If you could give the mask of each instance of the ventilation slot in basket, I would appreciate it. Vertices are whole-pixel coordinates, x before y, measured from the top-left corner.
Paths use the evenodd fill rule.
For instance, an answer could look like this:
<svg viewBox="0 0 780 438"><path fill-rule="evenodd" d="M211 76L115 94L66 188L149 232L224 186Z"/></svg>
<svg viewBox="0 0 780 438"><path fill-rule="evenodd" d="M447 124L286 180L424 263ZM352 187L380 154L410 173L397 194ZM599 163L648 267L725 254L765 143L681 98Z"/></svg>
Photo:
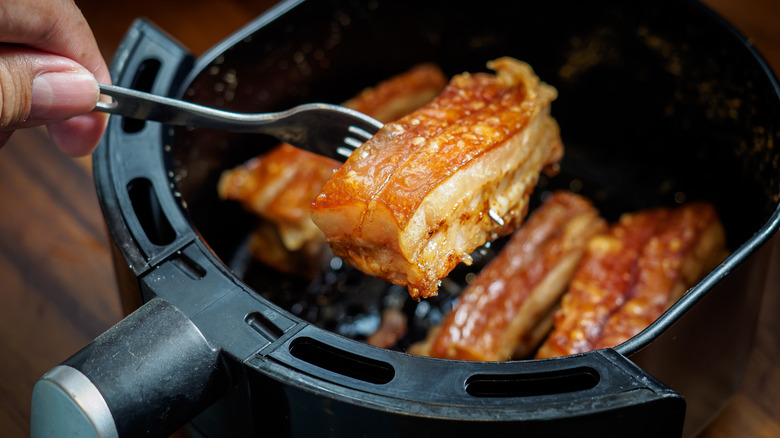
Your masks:
<svg viewBox="0 0 780 438"><path fill-rule="evenodd" d="M170 223L165 215L152 185L150 181L144 178L138 178L133 180L129 183L127 188L130 200L135 214L144 232L151 243L160 246L164 246L173 242L176 238L176 234Z"/></svg>
<svg viewBox="0 0 780 438"><path fill-rule="evenodd" d="M374 384L387 384L392 380L395 374L394 368L390 364L358 355L324 344L312 338L297 338L290 347L290 352L294 357L326 370L355 379Z"/></svg>
<svg viewBox="0 0 780 438"><path fill-rule="evenodd" d="M595 370L585 367L528 374L488 375L475 375L468 379L466 386L466 390L470 395L478 397L527 397L566 393L580 391L595 387L599 381L599 375Z"/></svg>
<svg viewBox="0 0 780 438"><path fill-rule="evenodd" d="M154 59L148 59L139 64L132 82L130 88L140 91L147 92L151 92L156 77L161 65L161 61ZM123 131L127 133L135 133L141 131L145 125L145 121L136 119L124 118L122 125Z"/></svg>

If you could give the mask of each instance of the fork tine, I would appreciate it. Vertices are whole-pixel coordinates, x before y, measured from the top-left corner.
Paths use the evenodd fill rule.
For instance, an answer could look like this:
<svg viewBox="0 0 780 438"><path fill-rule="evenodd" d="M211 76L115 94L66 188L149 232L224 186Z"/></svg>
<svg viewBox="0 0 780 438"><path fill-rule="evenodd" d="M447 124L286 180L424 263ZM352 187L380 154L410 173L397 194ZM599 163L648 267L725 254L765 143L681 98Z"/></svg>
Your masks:
<svg viewBox="0 0 780 438"><path fill-rule="evenodd" d="M346 159L350 157L352 153L355 149L349 147L341 146L336 148L336 154L343 157Z"/></svg>
<svg viewBox="0 0 780 438"><path fill-rule="evenodd" d="M355 126L349 126L348 129L349 132L363 138L363 142L367 141L368 140L373 137L373 134L359 127Z"/></svg>
<svg viewBox="0 0 780 438"><path fill-rule="evenodd" d="M353 149L357 149L359 147L364 143L365 143L365 140L357 139L353 137L346 137L345 136L344 141L345 144Z"/></svg>
<svg viewBox="0 0 780 438"><path fill-rule="evenodd" d="M337 148L336 153L344 157L348 158L352 152L368 140L373 137L373 134L362 128L353 125L348 127L347 131L355 136L346 136L343 140L347 147L341 146Z"/></svg>

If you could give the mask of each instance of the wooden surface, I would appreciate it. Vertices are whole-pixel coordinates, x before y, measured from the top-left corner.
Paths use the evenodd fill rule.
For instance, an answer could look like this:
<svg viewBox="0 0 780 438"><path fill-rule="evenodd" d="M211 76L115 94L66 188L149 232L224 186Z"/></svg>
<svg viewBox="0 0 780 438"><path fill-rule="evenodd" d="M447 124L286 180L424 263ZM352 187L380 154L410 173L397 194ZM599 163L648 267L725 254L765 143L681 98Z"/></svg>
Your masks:
<svg viewBox="0 0 780 438"><path fill-rule="evenodd" d="M61 154L52 146L43 130L34 129L16 133L0 155L0 436L12 438L29 436L30 390L37 379L120 319L121 312L104 224L95 193L89 158L72 159ZM274 1L246 0L203 1L191 0L106 2L102 0L79 0L78 4L91 24L105 58L109 60L134 17L147 16L197 54L201 53L266 9ZM780 275L772 272L760 321L755 345L743 385L731 402L705 433L704 437L780 437L780 320L777 316ZM780 69L780 0L706 0L708 4L721 13L750 38L776 72ZM774 271L780 270L780 256L773 263Z"/></svg>

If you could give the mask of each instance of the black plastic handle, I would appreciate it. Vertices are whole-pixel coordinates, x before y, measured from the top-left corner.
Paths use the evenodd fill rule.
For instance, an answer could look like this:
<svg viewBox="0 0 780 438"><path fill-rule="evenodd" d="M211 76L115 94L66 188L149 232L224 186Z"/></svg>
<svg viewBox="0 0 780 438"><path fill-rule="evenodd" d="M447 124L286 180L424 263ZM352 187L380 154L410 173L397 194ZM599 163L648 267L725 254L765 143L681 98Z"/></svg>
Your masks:
<svg viewBox="0 0 780 438"><path fill-rule="evenodd" d="M186 315L167 301L155 298L97 338L93 342L44 376L35 384L32 400L32 437L88 436L101 437L167 436L182 426L194 415L210 404L225 391L227 376L220 362L219 350L212 347Z"/></svg>

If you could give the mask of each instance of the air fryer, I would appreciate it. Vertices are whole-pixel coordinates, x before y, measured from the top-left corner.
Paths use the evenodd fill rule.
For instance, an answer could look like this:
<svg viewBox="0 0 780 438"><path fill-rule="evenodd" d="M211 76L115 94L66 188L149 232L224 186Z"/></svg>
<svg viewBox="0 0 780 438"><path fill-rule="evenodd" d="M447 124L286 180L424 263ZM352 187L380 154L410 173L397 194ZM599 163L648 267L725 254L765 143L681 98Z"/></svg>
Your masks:
<svg viewBox="0 0 780 438"><path fill-rule="evenodd" d="M449 76L465 71L483 71L488 60L507 55L530 63L541 78L560 91L552 110L561 127L566 152L558 175L541 180L532 197L535 206L546 192L560 188L575 190L592 200L609 221L628 211L691 200L711 200L724 223L731 255L646 330L616 348L553 359L494 362L463 362L414 356L404 352L452 303L446 287L438 298L417 303L404 296L404 291L339 264L327 265L315 280L277 273L250 258L246 242L257 221L237 205L217 199L216 184L219 174L278 143L266 136L167 126L113 116L94 160L97 191L112 241L122 297L129 316L40 380L33 396L33 431L69 428L107 436L166 436L186 424L193 436L472 436L480 434L567 436L694 436L710 422L737 389L747 363L769 261L770 240L778 227L780 104L776 79L750 44L716 15L697 2L521 2L507 3L300 1L279 4L197 59L153 24L140 19L130 29L111 66L115 84L239 112L279 111L304 102L342 102L358 91L420 62L434 62ZM372 326L383 306L400 304L411 320L409 333L394 350L367 346L363 326ZM455 286L500 248L500 241L469 267L459 267L450 278ZM91 402L80 408L74 393Z"/></svg>

